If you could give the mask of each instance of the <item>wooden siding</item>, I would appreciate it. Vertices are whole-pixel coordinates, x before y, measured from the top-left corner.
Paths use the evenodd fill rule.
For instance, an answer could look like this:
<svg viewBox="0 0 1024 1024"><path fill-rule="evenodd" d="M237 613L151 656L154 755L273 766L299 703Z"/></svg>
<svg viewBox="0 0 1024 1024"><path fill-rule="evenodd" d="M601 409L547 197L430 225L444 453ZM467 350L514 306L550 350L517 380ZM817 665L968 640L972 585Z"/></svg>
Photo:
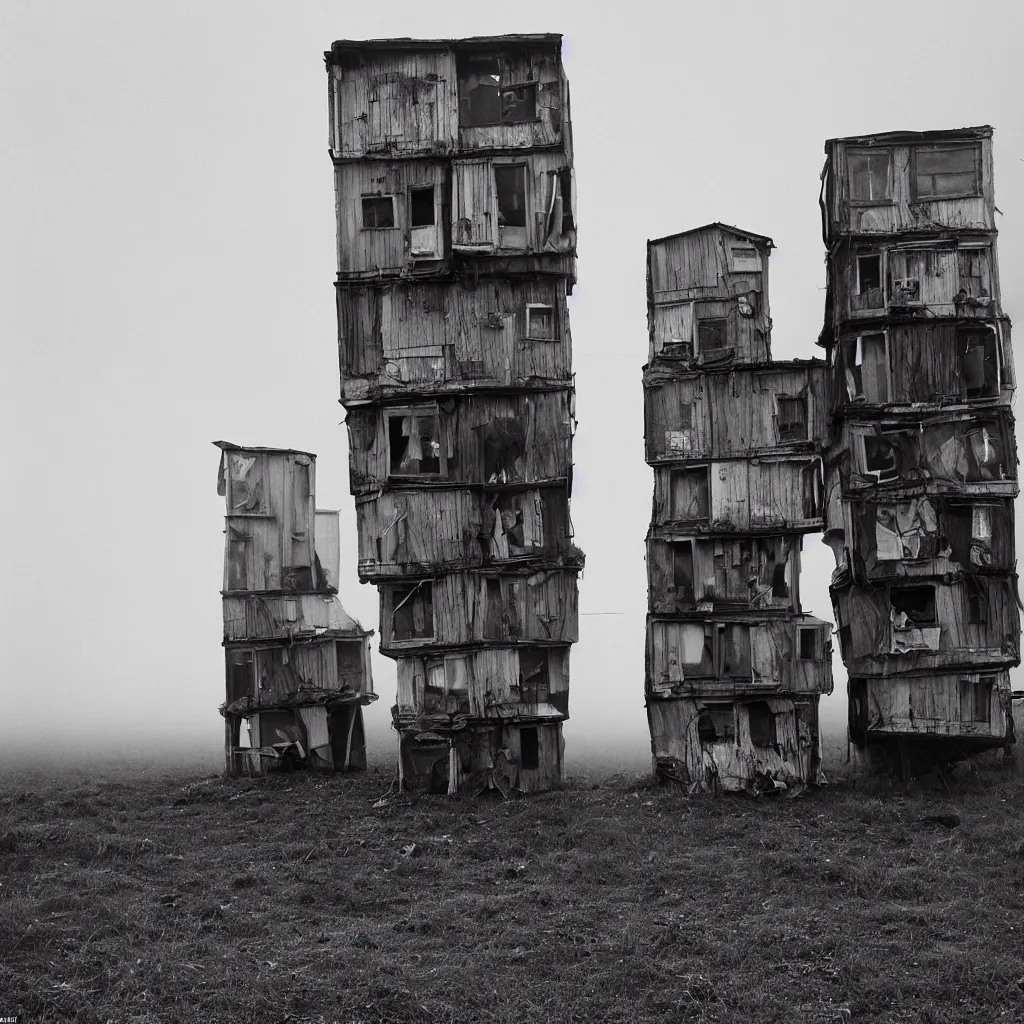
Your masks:
<svg viewBox="0 0 1024 1024"><path fill-rule="evenodd" d="M406 393L441 393L475 387L528 386L535 383L564 385L571 382L571 341L564 282L556 279L506 280L496 278L478 281L398 283L374 287L366 286L338 287L342 399L363 401L369 397L396 397ZM530 332L527 309L531 306L551 307L551 339L539 339L536 322Z"/></svg>
<svg viewBox="0 0 1024 1024"><path fill-rule="evenodd" d="M575 253L575 231L563 236L559 224L552 235L549 223L554 196L559 192L558 172L569 169L567 156L558 152L533 152L514 157L498 157L482 159L455 159L452 164L452 245L455 250L470 253L509 252L552 253ZM510 165L525 165L525 230L514 241L499 225L495 168Z"/></svg>
<svg viewBox="0 0 1024 1024"><path fill-rule="evenodd" d="M708 514L705 518L680 514L673 492L674 475L679 471L666 466L656 467L652 526L685 525L694 533L776 533L782 531L813 532L822 528L822 493L820 461L816 458L789 457L777 459L739 460L707 463L710 496ZM687 472L701 469L696 466L689 466Z"/></svg>
<svg viewBox="0 0 1024 1024"><path fill-rule="evenodd" d="M410 649L492 643L574 643L578 638L578 598L575 572L567 570L547 570L520 576L460 572L437 577L419 586L429 587L431 611L424 635L396 640L392 609L397 609L394 585L380 586L381 653L391 655Z"/></svg>
<svg viewBox="0 0 1024 1024"><path fill-rule="evenodd" d="M663 375L649 371L645 392L645 432L647 461L741 457L776 450L798 450L819 447L827 422L826 368L824 362L810 366L786 366L772 363L762 368L744 368L725 373L704 373L664 380ZM779 431L779 398L803 399L806 427L803 439L789 440Z"/></svg>
<svg viewBox="0 0 1024 1024"><path fill-rule="evenodd" d="M455 59L453 52L426 50L418 53L388 52L366 53L358 65L329 67L329 93L332 155L343 159L396 155L409 156L454 152L458 147L458 104Z"/></svg>
<svg viewBox="0 0 1024 1024"><path fill-rule="evenodd" d="M650 611L655 614L685 614L703 617L725 609L732 611L748 610L756 617L774 613L799 612L800 535L783 535L746 539L703 538L699 537L672 540L649 538L647 557Z"/></svg>
<svg viewBox="0 0 1024 1024"><path fill-rule="evenodd" d="M327 581L318 580L315 558L314 462L311 457L299 453L230 449L223 453L226 487L226 554L223 586L224 592L294 590L314 590Z"/></svg>
<svg viewBox="0 0 1024 1024"><path fill-rule="evenodd" d="M832 595L843 658L850 675L876 675L961 667L968 671L986 666L998 667L1019 662L1019 623L1015 581L984 577L973 577L950 584L915 580L898 586L931 587L934 592L934 624L920 625L905 619L890 598L896 583L866 591L849 586L833 586ZM977 608L972 616L972 602Z"/></svg>
<svg viewBox="0 0 1024 1024"><path fill-rule="evenodd" d="M338 511L316 509L315 514L314 543L316 556L326 584L334 590L338 589L340 573L340 527Z"/></svg>
<svg viewBox="0 0 1024 1024"><path fill-rule="evenodd" d="M650 700L647 707L655 769L658 774L688 784L692 791L739 791L756 789L767 775L787 788L822 783L820 734L818 724L818 697L792 699L742 700L727 703L700 699ZM715 712L720 722L725 719L732 733L726 737L700 735L709 711ZM770 719L771 744L767 745L762 722L765 717ZM759 719L759 728L752 727L755 716Z"/></svg>
<svg viewBox="0 0 1024 1024"><path fill-rule="evenodd" d="M570 556L570 531L567 489L563 486L506 493L452 488L443 490L404 489L364 496L356 502L360 578L364 580L439 572L450 569L508 564L514 565L531 560L553 563Z"/></svg>
<svg viewBox="0 0 1024 1024"><path fill-rule="evenodd" d="M493 476L493 483L532 484L568 478L571 468L572 394L569 390L504 396L467 396L406 407L420 413L437 416L444 466L443 474L419 478L417 482L484 485ZM391 476L387 408L358 408L350 410L346 419L349 437L350 485L352 494L366 494L385 489Z"/></svg>
<svg viewBox="0 0 1024 1024"><path fill-rule="evenodd" d="M445 269L448 252L448 165L442 162L426 160L407 160L340 164L335 166L338 274L340 278L374 278L412 273L419 267L422 272L434 274ZM435 194L435 225L441 246L437 259L414 260L412 253L408 193L413 186L432 186ZM394 227L364 227L363 197L392 197Z"/></svg>
<svg viewBox="0 0 1024 1024"><path fill-rule="evenodd" d="M980 195L966 198L935 199L921 198L914 194L912 149L933 144L923 139L920 143L886 146L883 140L869 148L876 152L886 149L890 152L890 198L871 203L851 201L848 168L850 150L864 150L864 144L839 141L832 144L828 183L830 236L837 234L892 234L906 232L936 233L945 230L995 230L993 192L992 141L990 137L974 140L980 148ZM953 145L957 140L945 139L941 143Z"/></svg>
<svg viewBox="0 0 1024 1024"><path fill-rule="evenodd" d="M1010 675L1006 670L983 674L975 672L930 673L924 677L904 676L877 678L851 679L851 703L863 701L863 710L857 706L851 707L851 721L856 739L857 724L861 724L866 737L927 735L956 737L963 739L990 739L1004 743L1010 734ZM977 685L989 690L988 717L975 718L979 711L977 703L967 697Z"/></svg>
<svg viewBox="0 0 1024 1024"><path fill-rule="evenodd" d="M547 692L544 700L532 700L533 693L522 685L523 666L521 661L524 648L485 648L464 653L432 656L409 655L396 658L397 680L396 706L399 725L412 728L418 720L436 732L447 718L449 726L460 716L478 719L528 719L567 714L569 679L569 646L535 649L535 654L545 656L547 669Z"/></svg>
<svg viewBox="0 0 1024 1024"><path fill-rule="evenodd" d="M1016 496L1017 458L1012 415L1007 407L993 407L978 415L964 414L918 416L911 419L862 422L847 420L842 424L831 457L838 461L844 494L859 494L874 490L884 493L907 491L959 493L966 495Z"/></svg>
<svg viewBox="0 0 1024 1024"><path fill-rule="evenodd" d="M699 693L705 696L760 692L827 693L832 691L831 656L831 624L810 616L795 616L791 618L750 622L734 619L706 618L702 621L671 621L649 617L647 630L648 696L665 697ZM800 630L811 630L815 635L814 658L801 658Z"/></svg>
<svg viewBox="0 0 1024 1024"><path fill-rule="evenodd" d="M337 597L333 595L308 594L274 595L247 594L223 597L224 641L238 641L247 639L278 638L328 631L360 636L365 635L360 624L346 613Z"/></svg>

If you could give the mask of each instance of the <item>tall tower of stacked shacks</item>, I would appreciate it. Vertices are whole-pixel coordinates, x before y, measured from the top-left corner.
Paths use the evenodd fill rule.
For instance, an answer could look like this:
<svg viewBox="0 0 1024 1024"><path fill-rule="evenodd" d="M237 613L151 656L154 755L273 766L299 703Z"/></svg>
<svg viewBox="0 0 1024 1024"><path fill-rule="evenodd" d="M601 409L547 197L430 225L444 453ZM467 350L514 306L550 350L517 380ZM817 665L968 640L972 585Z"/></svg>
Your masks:
<svg viewBox="0 0 1024 1024"><path fill-rule="evenodd" d="M830 624L801 613L800 562L803 535L822 530L822 447L827 414L824 362L814 359L771 361L768 268L772 239L718 223L648 242L648 316L650 347L644 374L646 459L655 471L653 514L647 542L648 583L646 699L656 773L700 789L771 789L820 781L819 696L832 690Z"/></svg>
<svg viewBox="0 0 1024 1024"><path fill-rule="evenodd" d="M1011 739L1009 668L1018 664L1020 627L1016 599L1013 499L1018 493L1016 445L1010 404L1014 385L1009 322L1001 309L996 250L991 127L918 133L901 132L827 141L821 203L828 267L826 314L821 339L829 360L833 442L826 468L826 539L838 561L831 588L842 653L849 675L849 734L854 747L864 753L893 755L896 769L904 770L915 761L953 759Z"/></svg>
<svg viewBox="0 0 1024 1024"><path fill-rule="evenodd" d="M337 41L325 55L329 79L330 149L335 171L338 256L337 292L342 402L347 411L351 487L357 510L360 579L380 588L381 653L397 661L398 696L392 719L400 737L400 778L410 788L444 793L546 789L561 777L562 723L568 717L569 647L577 638L577 576L584 559L573 543L569 512L574 396L566 296L574 285L576 235L569 97L558 35L513 35L457 40Z"/></svg>
<svg viewBox="0 0 1024 1024"><path fill-rule="evenodd" d="M226 498L223 611L226 666L225 745L227 771L232 774L249 774L304 764L310 768L332 770L366 767L362 706L374 700L368 632L346 614L337 596L340 554L338 513L315 508L315 455L292 450L244 447L215 441L221 452L217 492Z"/></svg>

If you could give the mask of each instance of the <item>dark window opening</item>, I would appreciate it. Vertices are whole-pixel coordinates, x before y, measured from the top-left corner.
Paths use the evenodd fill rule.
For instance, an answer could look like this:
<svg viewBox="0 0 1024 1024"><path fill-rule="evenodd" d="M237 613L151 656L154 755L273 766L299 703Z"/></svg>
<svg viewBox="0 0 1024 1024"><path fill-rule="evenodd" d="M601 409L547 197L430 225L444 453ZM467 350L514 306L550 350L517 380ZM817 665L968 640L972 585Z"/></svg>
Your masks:
<svg viewBox="0 0 1024 1024"><path fill-rule="evenodd" d="M988 618L988 596L987 589L981 580L975 577L969 576L965 580L968 609L969 625L986 625Z"/></svg>
<svg viewBox="0 0 1024 1024"><path fill-rule="evenodd" d="M536 83L529 83L502 88L500 92L501 123L522 123L536 119Z"/></svg>
<svg viewBox="0 0 1024 1024"><path fill-rule="evenodd" d="M904 615L908 626L915 627L936 625L936 613L935 590L933 586L890 587L889 595L891 608L898 614Z"/></svg>
<svg viewBox="0 0 1024 1024"><path fill-rule="evenodd" d="M698 739L703 743L729 742L734 741L736 736L734 707L731 703L723 702L716 702L703 705L698 721Z"/></svg>
<svg viewBox="0 0 1024 1024"><path fill-rule="evenodd" d="M999 392L998 349L995 333L984 329L970 329L958 331L961 377L964 398L972 399L998 397Z"/></svg>
<svg viewBox="0 0 1024 1024"><path fill-rule="evenodd" d="M697 323L698 345L700 352L707 352L721 350L728 347L728 321L724 318L711 318L707 319L699 319Z"/></svg>
<svg viewBox="0 0 1024 1024"><path fill-rule="evenodd" d="M362 201L362 208L363 228L391 228L395 227L394 204L392 196L363 196Z"/></svg>
<svg viewBox="0 0 1024 1024"><path fill-rule="evenodd" d="M849 174L850 200L856 202L875 202L890 199L890 152L886 150L869 152L849 152L847 158Z"/></svg>
<svg viewBox="0 0 1024 1024"><path fill-rule="evenodd" d="M993 683L990 679L976 681L969 679L960 679L959 684L960 722L970 722L989 723L991 716L991 702Z"/></svg>
<svg viewBox="0 0 1024 1024"><path fill-rule="evenodd" d="M480 126L500 123L501 116L500 95L501 68L498 58L484 58L460 60L459 79L460 120L463 126Z"/></svg>
<svg viewBox="0 0 1024 1024"><path fill-rule="evenodd" d="M485 639L501 639L503 634L502 622L503 618L503 597L500 579L488 578L486 584L485 616L483 634Z"/></svg>
<svg viewBox="0 0 1024 1024"><path fill-rule="evenodd" d="M441 471L441 452L437 415L432 412L424 413L405 412L389 415L388 424L390 453L389 462L391 475L438 475Z"/></svg>
<svg viewBox="0 0 1024 1024"><path fill-rule="evenodd" d="M228 654L227 685L227 702L230 703L243 698L255 696L254 687L254 660L252 651L235 651Z"/></svg>
<svg viewBox="0 0 1024 1024"><path fill-rule="evenodd" d="M410 227L419 227L434 226L435 220L434 187L423 187L410 189Z"/></svg>
<svg viewBox="0 0 1024 1024"><path fill-rule="evenodd" d="M519 648L519 673L520 701L527 703L542 703L549 700L549 691L548 655L545 649Z"/></svg>
<svg viewBox="0 0 1024 1024"><path fill-rule="evenodd" d="M671 471L671 499L672 519L677 520L706 520L709 516L709 470L707 466L702 466Z"/></svg>
<svg viewBox="0 0 1024 1024"><path fill-rule="evenodd" d="M816 462L801 469L802 505L802 513L805 520L821 518L822 514L823 494L823 485L819 463Z"/></svg>
<svg viewBox="0 0 1024 1024"><path fill-rule="evenodd" d="M396 586L391 589L392 620L392 639L396 641L416 639L428 639L433 637L433 618L432 583L425 581L412 586Z"/></svg>
<svg viewBox="0 0 1024 1024"><path fill-rule="evenodd" d="M526 227L526 169L524 165L508 165L495 167L495 177L498 207L498 222L501 227Z"/></svg>
<svg viewBox="0 0 1024 1024"><path fill-rule="evenodd" d="M524 770L534 770L540 768L539 733L537 727L521 727L519 731L520 747L520 767Z"/></svg>
<svg viewBox="0 0 1024 1024"><path fill-rule="evenodd" d="M869 435L864 438L865 456L865 469L867 474L875 476L879 483L895 480L899 477L899 470L896 450L893 445L886 437L877 435Z"/></svg>
<svg viewBox="0 0 1024 1024"><path fill-rule="evenodd" d="M840 626L838 630L838 635L840 643L840 650L844 660L852 657L852 626L849 622Z"/></svg>
<svg viewBox="0 0 1024 1024"><path fill-rule="evenodd" d="M736 624L723 624L718 627L719 653L720 674L727 676L745 676L750 674L750 635L748 626Z"/></svg>
<svg viewBox="0 0 1024 1024"><path fill-rule="evenodd" d="M778 434L780 442L787 442L807 440L808 436L807 409L807 396L802 396L794 398L777 397L778 415Z"/></svg>
<svg viewBox="0 0 1024 1024"><path fill-rule="evenodd" d="M819 656L818 651L818 633L817 629L809 628L800 629L800 659L812 661L818 660Z"/></svg>
<svg viewBox="0 0 1024 1024"><path fill-rule="evenodd" d="M575 228L572 204L572 171L568 167L558 171L559 186L562 202L562 219L561 230L564 235Z"/></svg>
<svg viewBox="0 0 1024 1024"><path fill-rule="evenodd" d="M531 340L555 340L554 319L554 308L548 305L532 304L527 306L527 338Z"/></svg>
<svg viewBox="0 0 1024 1024"><path fill-rule="evenodd" d="M777 739L775 717L768 704L762 701L747 703L748 722L752 746L763 748L771 748L777 745Z"/></svg>
<svg viewBox="0 0 1024 1024"><path fill-rule="evenodd" d="M857 260L858 280L858 294L864 295L870 291L881 289L881 256L876 254L858 256Z"/></svg>
<svg viewBox="0 0 1024 1024"><path fill-rule="evenodd" d="M1002 463L1002 445L998 423L987 422L979 424L966 433L967 470L966 477L967 481L993 480L1000 479Z"/></svg>
<svg viewBox="0 0 1024 1024"><path fill-rule="evenodd" d="M671 544L671 548L673 555L673 581L677 599L685 604L691 604L695 601L694 588L694 573L693 550L692 542L688 540Z"/></svg>
<svg viewBox="0 0 1024 1024"><path fill-rule="evenodd" d="M977 145L917 147L914 152L915 172L915 193L917 198L934 198L978 195L978 169L980 150Z"/></svg>
<svg viewBox="0 0 1024 1024"><path fill-rule="evenodd" d="M771 569L771 594L772 598L787 599L789 596L789 588L786 579L787 560L783 559L784 560L774 563ZM773 560L773 556L769 556L768 562L769 566Z"/></svg>

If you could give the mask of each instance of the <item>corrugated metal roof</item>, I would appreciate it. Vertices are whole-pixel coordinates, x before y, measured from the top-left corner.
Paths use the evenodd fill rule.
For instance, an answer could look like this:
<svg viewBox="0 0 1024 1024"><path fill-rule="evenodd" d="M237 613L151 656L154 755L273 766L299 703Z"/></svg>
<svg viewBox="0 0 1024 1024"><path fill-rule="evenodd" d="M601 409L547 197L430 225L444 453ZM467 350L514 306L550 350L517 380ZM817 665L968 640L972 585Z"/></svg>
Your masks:
<svg viewBox="0 0 1024 1024"><path fill-rule="evenodd" d="M753 241L758 241L767 244L769 248L774 248L775 244L771 238L720 222L713 222L698 227L648 240L648 246L668 241L701 231L714 228L721 229L743 238Z"/></svg>

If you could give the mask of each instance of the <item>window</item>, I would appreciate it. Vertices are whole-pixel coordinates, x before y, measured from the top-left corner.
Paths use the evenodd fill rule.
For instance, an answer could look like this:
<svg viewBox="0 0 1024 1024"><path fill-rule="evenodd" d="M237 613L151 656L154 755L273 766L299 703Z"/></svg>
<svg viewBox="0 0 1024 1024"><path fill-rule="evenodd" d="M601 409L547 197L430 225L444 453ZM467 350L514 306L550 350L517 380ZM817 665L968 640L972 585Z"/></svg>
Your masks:
<svg viewBox="0 0 1024 1024"><path fill-rule="evenodd" d="M706 465L679 470L671 470L671 515L673 520L706 520L709 515L709 470Z"/></svg>
<svg viewBox="0 0 1024 1024"><path fill-rule="evenodd" d="M413 585L393 586L389 594L391 606L391 640L396 641L405 641L421 639L432 639L434 634L432 592L432 582L422 581Z"/></svg>
<svg viewBox="0 0 1024 1024"><path fill-rule="evenodd" d="M702 353L715 351L724 349L728 347L728 341L727 318L710 318L708 319L699 319L697 323L698 351Z"/></svg>
<svg viewBox="0 0 1024 1024"><path fill-rule="evenodd" d="M888 359L886 337L882 332L855 337L846 340L846 376L848 392L851 399L861 397L871 404L884 404L888 402Z"/></svg>
<svg viewBox="0 0 1024 1024"><path fill-rule="evenodd" d="M459 88L460 122L463 127L476 127L508 123L519 123L536 120L536 83L503 84L501 61L496 57L478 57L459 60Z"/></svg>
<svg viewBox="0 0 1024 1024"><path fill-rule="evenodd" d="M670 544L673 557L673 582L677 597L683 604L691 604L695 601L693 581L694 577L693 547L691 541L687 540Z"/></svg>
<svg viewBox="0 0 1024 1024"><path fill-rule="evenodd" d="M431 226L435 224L434 188L430 186L411 188L410 193L410 228Z"/></svg>
<svg viewBox="0 0 1024 1024"><path fill-rule="evenodd" d="M519 675L520 701L527 703L543 703L549 700L548 656L546 650L539 648L519 648Z"/></svg>
<svg viewBox="0 0 1024 1024"><path fill-rule="evenodd" d="M998 348L994 332L986 328L969 328L958 331L958 347L960 358L960 375L962 396L967 400L998 397L999 393L999 379Z"/></svg>
<svg viewBox="0 0 1024 1024"><path fill-rule="evenodd" d="M775 717L767 702L760 701L747 704L747 711L750 736L752 745L762 748L770 748L776 746L777 740Z"/></svg>
<svg viewBox="0 0 1024 1024"><path fill-rule="evenodd" d="M555 329L554 310L552 306L540 304L528 304L526 308L526 337L531 340L555 340Z"/></svg>
<svg viewBox="0 0 1024 1024"><path fill-rule="evenodd" d="M872 290L881 290L881 258L879 254L870 254L857 256L857 289L859 295L865 295Z"/></svg>
<svg viewBox="0 0 1024 1024"><path fill-rule="evenodd" d="M894 612L905 617L905 626L910 627L932 626L936 625L935 596L935 587L926 585L893 587L889 591L890 604Z"/></svg>
<svg viewBox="0 0 1024 1024"><path fill-rule="evenodd" d="M677 454L683 454L691 452L694 448L693 423L694 402L681 402L677 408L677 429L670 429L665 431L665 446L668 453Z"/></svg>
<svg viewBox="0 0 1024 1024"><path fill-rule="evenodd" d="M960 248L959 253L958 265L959 283L959 299L988 297L989 293L987 285L988 267L988 250L980 248Z"/></svg>
<svg viewBox="0 0 1024 1024"><path fill-rule="evenodd" d="M847 159L848 163L850 200L855 203L869 203L887 201L891 198L890 183L890 170L891 154L889 150L876 151L849 151Z"/></svg>
<svg viewBox="0 0 1024 1024"><path fill-rule="evenodd" d="M231 703L242 698L255 696L255 668L252 650L233 650L227 652L227 702Z"/></svg>
<svg viewBox="0 0 1024 1024"><path fill-rule="evenodd" d="M539 733L537 727L521 727L519 731L520 747L520 768L524 770L533 770L538 769L540 764L539 751Z"/></svg>
<svg viewBox="0 0 1024 1024"><path fill-rule="evenodd" d="M988 616L987 612L988 598L987 589L984 583L976 577L968 576L965 581L966 594L967 598L969 625L986 625Z"/></svg>
<svg viewBox="0 0 1024 1024"><path fill-rule="evenodd" d="M438 419L435 409L420 411L408 409L398 410L389 410L387 414L389 449L389 470L391 475L414 476L441 475L443 466Z"/></svg>
<svg viewBox="0 0 1024 1024"><path fill-rule="evenodd" d="M349 686L355 690L360 690L362 681L362 645L361 641L341 640L335 640L336 663L339 687Z"/></svg>
<svg viewBox="0 0 1024 1024"><path fill-rule="evenodd" d="M780 443L808 440L807 407L807 396L796 397L777 397L778 416L777 420L778 432L778 439Z"/></svg>
<svg viewBox="0 0 1024 1024"><path fill-rule="evenodd" d="M978 424L965 435L967 462L966 480L973 482L984 480L996 480L1001 478L1002 452L1001 432L998 422L986 422Z"/></svg>
<svg viewBox="0 0 1024 1024"><path fill-rule="evenodd" d="M395 227L394 203L394 196L362 196L362 203L363 229L382 229Z"/></svg>
<svg viewBox="0 0 1024 1024"><path fill-rule="evenodd" d="M718 660L718 674L722 676L748 676L751 670L750 649L750 635L748 626L734 623L717 624Z"/></svg>
<svg viewBox="0 0 1024 1024"><path fill-rule="evenodd" d="M819 634L817 628L801 628L799 631L799 654L800 660L813 661L819 660L818 638Z"/></svg>
<svg viewBox="0 0 1024 1024"><path fill-rule="evenodd" d="M975 196L979 194L979 177L980 147L975 144L962 145L917 146L914 151L914 171L915 197L921 199Z"/></svg>
<svg viewBox="0 0 1024 1024"><path fill-rule="evenodd" d="M959 680L959 697L961 722L974 722L989 723L991 716L991 698L994 682L990 679L984 679L977 681L967 678Z"/></svg>
<svg viewBox="0 0 1024 1024"><path fill-rule="evenodd" d="M756 248L752 246L733 246L730 251L731 259L731 270L738 273L747 272L759 272L761 268L760 258Z"/></svg>
<svg viewBox="0 0 1024 1024"><path fill-rule="evenodd" d="M878 483L889 482L899 478L899 469L896 451L891 443L886 437L877 435L869 435L864 438L864 462L866 474L875 477Z"/></svg>
<svg viewBox="0 0 1024 1024"><path fill-rule="evenodd" d="M703 743L731 742L735 740L736 733L735 726L735 714L733 704L728 702L708 702L702 704L698 724L698 739Z"/></svg>
<svg viewBox="0 0 1024 1024"><path fill-rule="evenodd" d="M801 475L802 512L804 520L811 520L821 518L822 514L823 492L823 485L820 462L816 461L811 464L802 468Z"/></svg>
<svg viewBox="0 0 1024 1024"><path fill-rule="evenodd" d="M503 635L503 596L501 582L498 578L486 578L485 583L485 613L483 627L483 635L485 639L501 639Z"/></svg>
<svg viewBox="0 0 1024 1024"><path fill-rule="evenodd" d="M498 207L498 222L500 227L526 228L526 165L517 164L495 166L495 178Z"/></svg>

